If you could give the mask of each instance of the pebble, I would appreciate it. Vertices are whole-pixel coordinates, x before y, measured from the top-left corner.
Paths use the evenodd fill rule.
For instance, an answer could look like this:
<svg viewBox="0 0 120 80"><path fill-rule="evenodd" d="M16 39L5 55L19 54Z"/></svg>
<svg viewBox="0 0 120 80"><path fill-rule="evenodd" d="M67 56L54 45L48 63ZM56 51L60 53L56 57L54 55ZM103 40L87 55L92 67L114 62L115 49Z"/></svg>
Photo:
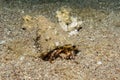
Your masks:
<svg viewBox="0 0 120 80"><path fill-rule="evenodd" d="M97 64L100 65L103 63L100 61L98 61Z"/></svg>
<svg viewBox="0 0 120 80"><path fill-rule="evenodd" d="M58 46L61 44L59 42L55 42L55 45Z"/></svg>
<svg viewBox="0 0 120 80"><path fill-rule="evenodd" d="M78 31L76 30L69 32L69 37L74 35L78 34Z"/></svg>
<svg viewBox="0 0 120 80"><path fill-rule="evenodd" d="M3 40L0 40L0 45L5 43L7 41Z"/></svg>

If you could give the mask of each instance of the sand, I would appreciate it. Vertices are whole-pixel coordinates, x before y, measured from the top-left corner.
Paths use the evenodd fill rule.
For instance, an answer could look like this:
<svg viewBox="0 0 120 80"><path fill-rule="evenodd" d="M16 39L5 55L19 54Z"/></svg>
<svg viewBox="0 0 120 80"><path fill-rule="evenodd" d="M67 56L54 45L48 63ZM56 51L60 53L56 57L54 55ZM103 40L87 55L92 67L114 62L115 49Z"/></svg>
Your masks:
<svg viewBox="0 0 120 80"><path fill-rule="evenodd" d="M0 80L120 80L120 19L120 15L118 2L111 2L103 1L99 2L91 0L88 2L84 0L85 5L80 4L76 2L73 3L65 1L66 2L46 2L42 1L34 2L23 2L18 0L12 1L6 0L7 2L1 0L0 13ZM79 27L83 27L79 30L77 35L69 36L69 32L64 31L60 26L55 16L57 10L59 10L62 6L66 6L72 8L71 15L78 17L79 20L83 22ZM72 44L77 46L80 51L78 55L75 58L75 60L67 60L58 58L52 63L43 60L39 57L42 53L46 53L51 50L58 45L64 45L67 44ZM94 3L94 6L89 4ZM116 7L115 9L114 4Z"/></svg>

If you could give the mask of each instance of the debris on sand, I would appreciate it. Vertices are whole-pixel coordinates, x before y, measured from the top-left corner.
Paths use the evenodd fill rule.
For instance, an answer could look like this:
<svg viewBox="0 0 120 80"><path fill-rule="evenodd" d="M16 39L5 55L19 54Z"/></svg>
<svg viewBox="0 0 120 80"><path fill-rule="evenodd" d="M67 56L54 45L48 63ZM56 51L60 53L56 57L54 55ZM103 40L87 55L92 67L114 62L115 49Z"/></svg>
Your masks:
<svg viewBox="0 0 120 80"><path fill-rule="evenodd" d="M64 31L71 31L79 27L80 27L80 26L83 22L82 21L78 21L77 17L71 15L71 13L72 9L63 7L61 7L60 10L56 11L56 16L58 19L58 21L60 25Z"/></svg>
<svg viewBox="0 0 120 80"><path fill-rule="evenodd" d="M32 16L28 15L24 15L26 16L23 16L23 26L24 28L28 28L31 29L34 25L35 21Z"/></svg>

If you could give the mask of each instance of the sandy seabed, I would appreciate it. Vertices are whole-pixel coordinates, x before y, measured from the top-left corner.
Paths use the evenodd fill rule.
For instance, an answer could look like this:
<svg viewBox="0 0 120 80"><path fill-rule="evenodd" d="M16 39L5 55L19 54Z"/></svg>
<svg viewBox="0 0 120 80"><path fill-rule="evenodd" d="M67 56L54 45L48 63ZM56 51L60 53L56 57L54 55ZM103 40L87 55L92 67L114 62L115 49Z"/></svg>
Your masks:
<svg viewBox="0 0 120 80"><path fill-rule="evenodd" d="M13 0L14 3L9 4L7 3L3 3L3 6L0 7L0 80L120 80L120 15L119 11L112 11L100 10L89 7L89 8L78 7L77 5L71 6L71 4L57 2L59 3L47 3L39 5L39 4L31 6L28 3L28 7L26 4L20 5L21 3L17 6ZM55 12L62 6L67 6L71 8L72 10L72 15L77 16L79 20L83 21L83 24L81 24L81 28L82 27L79 31L77 35L72 36L68 37L68 32L65 32L60 26L57 21L57 18L55 17L56 13ZM75 60L71 60L57 59L52 64L48 61L46 61L42 60L39 56L42 52L46 53L50 50L54 48L56 43L60 45L70 44L77 45L80 52L76 57ZM24 18L27 15L31 16L27 18L28 22L25 22ZM40 39L39 40L36 38L40 37ZM25 27L23 26L27 26L27 28ZM13 4L12 6L10 5Z"/></svg>

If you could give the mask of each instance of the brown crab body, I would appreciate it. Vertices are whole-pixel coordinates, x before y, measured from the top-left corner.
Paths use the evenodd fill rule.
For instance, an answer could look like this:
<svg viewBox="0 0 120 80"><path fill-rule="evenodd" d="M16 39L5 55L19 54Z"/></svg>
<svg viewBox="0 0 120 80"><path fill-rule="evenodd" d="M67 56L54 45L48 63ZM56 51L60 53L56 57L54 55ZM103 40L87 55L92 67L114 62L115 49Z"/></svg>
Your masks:
<svg viewBox="0 0 120 80"><path fill-rule="evenodd" d="M73 46L69 44L62 46L56 48L49 52L44 56L43 57L42 59L46 61L50 61L51 62L55 60L56 58L60 58L68 60L74 59L76 55L79 51L76 47L77 46Z"/></svg>

